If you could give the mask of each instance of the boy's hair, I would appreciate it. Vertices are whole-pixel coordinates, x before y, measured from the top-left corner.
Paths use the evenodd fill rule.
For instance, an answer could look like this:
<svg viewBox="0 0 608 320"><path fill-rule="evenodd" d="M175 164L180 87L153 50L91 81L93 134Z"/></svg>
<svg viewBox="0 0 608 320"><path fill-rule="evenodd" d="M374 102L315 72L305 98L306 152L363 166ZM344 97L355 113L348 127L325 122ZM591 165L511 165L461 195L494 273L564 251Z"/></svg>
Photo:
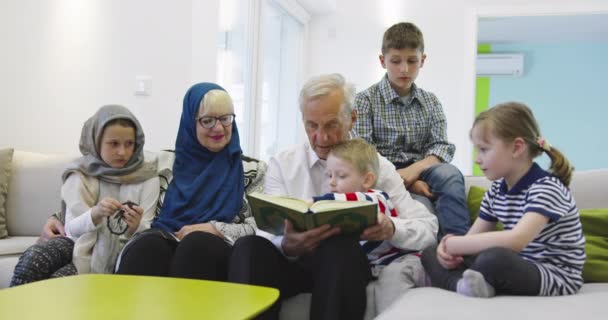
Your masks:
<svg viewBox="0 0 608 320"><path fill-rule="evenodd" d="M230 96L226 91L218 89L214 89L207 92L204 96L201 102L202 106L202 111L203 115L212 112L217 111L234 113L234 108L232 100Z"/></svg>
<svg viewBox="0 0 608 320"><path fill-rule="evenodd" d="M341 74L335 73L333 74L323 74L309 79L303 86L300 92L299 101L299 106L302 113L304 110L304 106L310 101L321 97L326 96L335 90L340 90L343 95L341 110L343 115L349 120L352 113L355 94L355 88L353 84L347 82Z"/></svg>
<svg viewBox="0 0 608 320"><path fill-rule="evenodd" d="M395 49L399 50L404 49L418 49L422 53L424 53L424 41L422 32L417 26L412 23L406 22L403 22L395 24L386 30L383 37L381 50L384 56L391 49Z"/></svg>
<svg viewBox="0 0 608 320"><path fill-rule="evenodd" d="M377 151L375 147L364 140L364 139L359 138L352 139L343 141L335 145L331 150L329 154L353 165L361 174L365 174L371 172L378 178L379 166L379 161ZM375 186L375 180L374 183L372 187Z"/></svg>
<svg viewBox="0 0 608 320"><path fill-rule="evenodd" d="M538 125L531 110L526 105L516 102L507 102L495 106L479 114L475 120L473 126L481 125L486 135L489 129L497 138L509 143L519 137L523 138L529 147L531 157L534 158L540 155L545 151L551 160L550 171L567 186L569 185L573 169L566 157L557 149L549 146L549 150L543 149L543 147L539 142L539 138L542 138Z"/></svg>

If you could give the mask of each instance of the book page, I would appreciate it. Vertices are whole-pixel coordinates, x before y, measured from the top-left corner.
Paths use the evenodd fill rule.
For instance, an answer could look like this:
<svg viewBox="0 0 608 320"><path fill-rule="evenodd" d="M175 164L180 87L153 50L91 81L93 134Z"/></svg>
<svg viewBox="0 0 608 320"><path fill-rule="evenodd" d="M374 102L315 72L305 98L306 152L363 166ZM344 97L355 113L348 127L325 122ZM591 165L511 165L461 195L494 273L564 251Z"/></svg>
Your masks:
<svg viewBox="0 0 608 320"><path fill-rule="evenodd" d="M251 196L264 200L268 202L274 203L280 206L292 209L296 211L304 213L308 212L309 204L305 201L301 199L286 197L268 195L256 192L250 195Z"/></svg>
<svg viewBox="0 0 608 320"><path fill-rule="evenodd" d="M317 212L331 211L339 209L352 208L364 206L369 205L374 203L367 201L352 201L330 200L320 200L322 201L315 202L310 208L312 212L319 213Z"/></svg>

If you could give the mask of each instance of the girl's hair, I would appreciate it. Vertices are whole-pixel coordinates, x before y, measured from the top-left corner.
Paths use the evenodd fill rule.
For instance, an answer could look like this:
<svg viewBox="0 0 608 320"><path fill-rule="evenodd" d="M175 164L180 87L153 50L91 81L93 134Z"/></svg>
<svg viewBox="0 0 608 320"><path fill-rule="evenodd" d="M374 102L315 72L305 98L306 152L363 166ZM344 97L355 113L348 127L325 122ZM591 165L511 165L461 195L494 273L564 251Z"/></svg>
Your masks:
<svg viewBox="0 0 608 320"><path fill-rule="evenodd" d="M364 140L360 138L355 138L353 139L345 140L333 146L329 154L337 158L352 164L354 168L362 174L365 174L371 172L378 178L379 166L379 161L377 152L375 147Z"/></svg>
<svg viewBox="0 0 608 320"><path fill-rule="evenodd" d="M129 127L134 129L134 131L138 131L137 130L136 126L131 120L122 118L117 118L119 119L115 119L108 122L104 125L103 130L112 125L118 124L124 127Z"/></svg>
<svg viewBox="0 0 608 320"><path fill-rule="evenodd" d="M489 129L498 138L506 142L511 142L519 137L523 138L529 147L531 158L535 158L545 152L551 160L550 171L555 176L563 183L568 186L570 182L573 169L566 157L557 149L553 147L545 145L544 140L540 133L539 127L532 112L526 105L516 102L507 102L495 106L479 114L473 123L473 127L481 125L486 134Z"/></svg>

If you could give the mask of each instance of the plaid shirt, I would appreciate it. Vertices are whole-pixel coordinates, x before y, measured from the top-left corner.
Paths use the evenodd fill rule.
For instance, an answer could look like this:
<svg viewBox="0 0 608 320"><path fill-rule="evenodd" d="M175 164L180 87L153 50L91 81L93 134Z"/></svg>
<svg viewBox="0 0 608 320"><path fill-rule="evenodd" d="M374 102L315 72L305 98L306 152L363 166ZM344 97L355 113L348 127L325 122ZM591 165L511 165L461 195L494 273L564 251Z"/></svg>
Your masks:
<svg viewBox="0 0 608 320"><path fill-rule="evenodd" d="M451 162L456 147L447 141L446 127L447 129L446 119L439 101L435 95L420 88L413 84L407 105L390 85L388 78L386 74L380 82L357 94L355 101L355 107L358 113L358 118L354 126L352 133L375 145L379 153L394 163L406 163L420 160L430 155L434 155L444 162Z"/></svg>

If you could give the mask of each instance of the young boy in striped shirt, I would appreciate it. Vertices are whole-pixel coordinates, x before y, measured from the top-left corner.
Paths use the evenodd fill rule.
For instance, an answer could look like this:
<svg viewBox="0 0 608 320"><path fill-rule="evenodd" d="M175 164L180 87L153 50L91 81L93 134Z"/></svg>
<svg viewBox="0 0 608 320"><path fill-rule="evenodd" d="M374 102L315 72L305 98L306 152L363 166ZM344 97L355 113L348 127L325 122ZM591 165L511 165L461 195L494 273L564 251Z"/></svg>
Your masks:
<svg viewBox="0 0 608 320"><path fill-rule="evenodd" d="M334 146L327 157L326 172L329 178L329 185L330 193L312 198L314 202L322 200L363 201L370 201L378 204L379 213L397 218L398 214L387 193L381 190L373 189L378 177L379 165L378 154L374 146L359 138L354 139L347 140ZM416 252L406 251L394 246L388 241L369 241L361 240L361 245L369 260L372 274L378 280L372 290L374 291L377 312L381 312L404 291L423 280L424 274L419 256Z"/></svg>

